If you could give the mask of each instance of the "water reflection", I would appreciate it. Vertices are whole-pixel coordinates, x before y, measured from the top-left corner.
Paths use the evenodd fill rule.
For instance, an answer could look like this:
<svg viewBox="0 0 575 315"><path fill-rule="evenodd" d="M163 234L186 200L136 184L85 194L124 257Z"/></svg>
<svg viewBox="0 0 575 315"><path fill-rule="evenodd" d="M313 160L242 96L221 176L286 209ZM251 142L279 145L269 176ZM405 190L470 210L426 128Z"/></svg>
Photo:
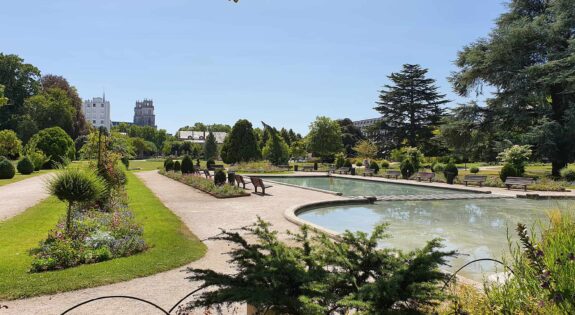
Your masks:
<svg viewBox="0 0 575 315"><path fill-rule="evenodd" d="M508 250L508 228L513 236L513 230L518 221L532 226L536 221L546 222L546 216L549 209L573 209L574 201L540 201L520 199L477 199L475 200L448 200L379 202L373 205L357 205L320 208L303 213L299 217L308 221L335 231L342 232L346 230L370 232L375 224L390 222L389 233L394 236L381 245L390 246L407 250L423 246L427 240L438 237L443 238L447 250L455 249L464 254L451 261L453 271L468 262L480 258L501 258ZM494 264L489 261L472 265L463 271L461 275L481 281L483 272L500 272L501 268L496 269Z"/></svg>

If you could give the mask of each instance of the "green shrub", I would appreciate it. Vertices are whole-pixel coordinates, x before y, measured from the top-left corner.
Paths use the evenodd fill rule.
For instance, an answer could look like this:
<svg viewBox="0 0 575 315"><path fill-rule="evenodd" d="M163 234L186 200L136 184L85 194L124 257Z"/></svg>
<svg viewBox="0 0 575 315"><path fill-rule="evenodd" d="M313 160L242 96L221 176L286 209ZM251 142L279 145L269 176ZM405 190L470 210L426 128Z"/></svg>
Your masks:
<svg viewBox="0 0 575 315"><path fill-rule="evenodd" d="M245 196L248 195L243 189L234 185L226 184L221 186L217 186L213 181L202 177L196 176L184 176L181 174L172 172L160 171L160 174L183 183L197 189L202 191L208 193L217 198L224 198Z"/></svg>
<svg viewBox="0 0 575 315"><path fill-rule="evenodd" d="M561 177L565 179L566 181L570 182L574 182L575 180L575 167L570 167L568 166L560 170Z"/></svg>
<svg viewBox="0 0 575 315"><path fill-rule="evenodd" d="M344 154L343 153L339 153L335 155L335 168L338 169L344 166L345 160Z"/></svg>
<svg viewBox="0 0 575 315"><path fill-rule="evenodd" d="M29 157L26 156L20 160L17 165L17 168L18 172L24 175L27 175L33 173L35 168L34 164L32 162Z"/></svg>
<svg viewBox="0 0 575 315"><path fill-rule="evenodd" d="M383 162L382 160L381 167L384 169L388 169L390 166L390 162L386 160L384 160Z"/></svg>
<svg viewBox="0 0 575 315"><path fill-rule="evenodd" d="M521 146L519 145L515 145L498 154L498 159L506 164L510 164L514 169L516 175L508 175L511 176L523 176L526 164L532 154L532 150L531 150L529 145L525 145Z"/></svg>
<svg viewBox="0 0 575 315"><path fill-rule="evenodd" d="M379 169L380 169L378 164L376 163L378 162L372 161L371 162L369 166L370 169L373 169L375 174L378 174L379 173Z"/></svg>
<svg viewBox="0 0 575 315"><path fill-rule="evenodd" d="M106 185L103 179L94 172L85 171L77 168L69 168L59 172L54 177L50 179L48 186L51 194L61 200L68 202L68 206L66 220L66 231L69 232L70 228L72 213L72 209L75 204L80 203L94 201L102 196L106 191Z"/></svg>
<svg viewBox="0 0 575 315"><path fill-rule="evenodd" d="M453 160L449 160L451 161L446 165L444 170L443 172L445 177L448 184L453 184L454 181L458 174L458 169Z"/></svg>
<svg viewBox="0 0 575 315"><path fill-rule="evenodd" d="M16 159L18 158L22 150L22 143L15 132L12 130L5 129L0 131L0 156L5 156L9 158Z"/></svg>
<svg viewBox="0 0 575 315"><path fill-rule="evenodd" d="M352 162L348 159L346 159L344 165L344 167L348 167L351 168L352 166Z"/></svg>
<svg viewBox="0 0 575 315"><path fill-rule="evenodd" d="M221 186L225 184L227 179L226 173L221 169L219 169L215 171L214 178L214 182L217 186Z"/></svg>
<svg viewBox="0 0 575 315"><path fill-rule="evenodd" d="M176 172L180 172L181 170L181 165L180 161L176 161L174 162L174 166L173 170Z"/></svg>
<svg viewBox="0 0 575 315"><path fill-rule="evenodd" d="M359 167L363 166L363 163L358 161L357 163L356 161L356 166Z"/></svg>
<svg viewBox="0 0 575 315"><path fill-rule="evenodd" d="M521 176L517 170L512 164L508 163L501 168L499 176L503 183L504 182L505 182L508 176L509 177L514 177Z"/></svg>
<svg viewBox="0 0 575 315"><path fill-rule="evenodd" d="M60 164L65 164L69 161L75 159L75 146L74 142L66 132L61 127L54 127L50 128L47 128L40 131L32 137L26 146L26 152L33 152L40 149L49 159L49 162L43 165L43 167L53 168Z"/></svg>
<svg viewBox="0 0 575 315"><path fill-rule="evenodd" d="M185 174L189 174L193 172L194 170L193 162L190 156L187 155L183 157L180 168L182 173Z"/></svg>
<svg viewBox="0 0 575 315"><path fill-rule="evenodd" d="M432 164L432 171L437 173L441 173L445 170L446 166L447 165L442 163L436 162L438 163Z"/></svg>
<svg viewBox="0 0 575 315"><path fill-rule="evenodd" d="M0 157L0 179L10 179L14 177L15 175L15 169L12 163L7 159L3 157Z"/></svg>
<svg viewBox="0 0 575 315"><path fill-rule="evenodd" d="M470 173L475 174L477 174L479 172L479 168L477 167L471 167L470 169Z"/></svg>
<svg viewBox="0 0 575 315"><path fill-rule="evenodd" d="M211 160L207 160L206 165L207 169L211 170L216 163L214 162L216 161L209 159Z"/></svg>
<svg viewBox="0 0 575 315"><path fill-rule="evenodd" d="M122 164L128 169L129 167L129 158L127 156L123 156L121 159Z"/></svg>
<svg viewBox="0 0 575 315"><path fill-rule="evenodd" d="M403 160L400 165L400 170L403 179L407 179L411 177L416 171L414 166L411 162L411 160L406 158L406 159Z"/></svg>
<svg viewBox="0 0 575 315"><path fill-rule="evenodd" d="M543 178L538 180L533 184L528 186L528 189L532 190L543 191L565 191L566 189L569 185L567 182L563 181L558 181L548 178Z"/></svg>
<svg viewBox="0 0 575 315"><path fill-rule="evenodd" d="M174 163L173 159L169 158L164 161L164 169L167 171L172 171L174 167Z"/></svg>
<svg viewBox="0 0 575 315"><path fill-rule="evenodd" d="M38 150L32 152L28 152L27 156L29 157L34 165L34 169L35 171L39 171L49 160L49 159L42 151Z"/></svg>

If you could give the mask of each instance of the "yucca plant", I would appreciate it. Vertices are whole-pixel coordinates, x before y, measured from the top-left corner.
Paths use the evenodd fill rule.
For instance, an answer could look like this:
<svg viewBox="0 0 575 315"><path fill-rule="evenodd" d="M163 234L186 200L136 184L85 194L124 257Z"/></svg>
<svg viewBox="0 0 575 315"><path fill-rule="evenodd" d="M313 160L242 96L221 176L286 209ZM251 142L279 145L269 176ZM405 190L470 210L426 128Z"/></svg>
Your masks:
<svg viewBox="0 0 575 315"><path fill-rule="evenodd" d="M49 180L49 192L60 200L68 202L66 221L66 232L69 233L70 229L72 213L74 205L78 203L94 201L100 197L106 192L106 186L104 180L94 172L75 168L67 168L58 173Z"/></svg>

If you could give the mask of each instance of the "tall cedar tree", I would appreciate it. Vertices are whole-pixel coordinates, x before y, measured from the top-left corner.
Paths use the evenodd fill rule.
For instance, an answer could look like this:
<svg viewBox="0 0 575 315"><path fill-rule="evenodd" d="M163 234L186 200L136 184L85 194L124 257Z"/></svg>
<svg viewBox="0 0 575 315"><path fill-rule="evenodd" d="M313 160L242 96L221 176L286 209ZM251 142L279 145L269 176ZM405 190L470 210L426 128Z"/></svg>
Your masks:
<svg viewBox="0 0 575 315"><path fill-rule="evenodd" d="M575 69L575 2L571 0L512 0L508 5L508 11L497 19L496 26L488 37L477 41L463 48L459 54L455 64L461 69L450 78L456 92L465 97L472 92L481 93L483 84L496 87L497 91L488 101L488 106L497 113L499 128L524 137L524 141L534 145L538 155L548 157L552 163L552 175L559 176L559 171L571 161L575 152L575 75L573 69Z"/></svg>
<svg viewBox="0 0 575 315"><path fill-rule="evenodd" d="M353 123L351 119L346 118L337 121L340 126L341 130L342 142L347 156L355 156L355 152L353 148L359 140L364 140L365 138L360 128L356 127Z"/></svg>
<svg viewBox="0 0 575 315"><path fill-rule="evenodd" d="M218 153L217 143L214 134L210 131L207 136L205 141L204 148L204 157L207 162L209 160L213 160L217 159Z"/></svg>
<svg viewBox="0 0 575 315"><path fill-rule="evenodd" d="M438 94L434 79L426 78L428 70L423 68L419 65L405 64L401 72L392 74L388 77L394 85L385 85L379 96L379 100L375 109L382 114L383 120L379 126L381 132L377 133L377 139L384 153L406 144L413 147L420 147L426 154L431 150L430 141L433 137L433 131L438 125L443 113L441 106L449 102L443 94Z"/></svg>
<svg viewBox="0 0 575 315"><path fill-rule="evenodd" d="M257 160L260 158L260 153L255 133L251 123L248 120L242 119L236 122L231 131L227 136L222 147L221 156L225 163L230 163L245 162Z"/></svg>

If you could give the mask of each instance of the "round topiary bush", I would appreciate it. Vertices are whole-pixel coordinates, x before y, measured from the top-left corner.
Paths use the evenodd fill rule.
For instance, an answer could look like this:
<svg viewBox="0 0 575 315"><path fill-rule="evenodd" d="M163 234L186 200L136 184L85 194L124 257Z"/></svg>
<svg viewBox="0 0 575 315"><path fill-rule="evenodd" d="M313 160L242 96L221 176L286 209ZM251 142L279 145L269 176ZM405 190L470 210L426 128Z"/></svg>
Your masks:
<svg viewBox="0 0 575 315"><path fill-rule="evenodd" d="M383 162L382 160L381 167L384 169L388 169L390 165L389 161L385 160Z"/></svg>
<svg viewBox="0 0 575 315"><path fill-rule="evenodd" d="M26 152L33 152L40 149L49 159L49 163L45 163L44 167L53 168L58 166L58 164L64 164L75 158L75 143L63 129L59 127L53 127L44 129L35 134L28 142Z"/></svg>
<svg viewBox="0 0 575 315"><path fill-rule="evenodd" d="M215 172L214 177L214 182L217 186L221 186L225 184L227 180L227 177L224 171L220 169L219 169Z"/></svg>
<svg viewBox="0 0 575 315"><path fill-rule="evenodd" d="M174 164L174 171L176 172L180 172L181 170L181 165L180 161L175 161Z"/></svg>
<svg viewBox="0 0 575 315"><path fill-rule="evenodd" d="M511 177L520 176L518 173L517 169L511 164L508 163L504 165L500 171L500 179L504 182L506 181L507 177Z"/></svg>
<svg viewBox="0 0 575 315"><path fill-rule="evenodd" d="M182 160L181 164L180 169L183 174L189 174L193 172L194 171L193 162L190 156L186 155Z"/></svg>
<svg viewBox="0 0 575 315"><path fill-rule="evenodd" d="M356 166L359 167L363 166L363 163L361 162L356 162Z"/></svg>
<svg viewBox="0 0 575 315"><path fill-rule="evenodd" d="M372 161L369 166L370 169L373 169L375 174L379 174L378 173L380 169L379 165L374 161Z"/></svg>
<svg viewBox="0 0 575 315"><path fill-rule="evenodd" d="M0 179L10 179L14 177L15 175L15 169L11 162L7 159L3 157L0 157Z"/></svg>
<svg viewBox="0 0 575 315"><path fill-rule="evenodd" d="M453 161L450 161L445 167L444 171L443 172L445 177L448 184L453 184L455 178L457 177L458 173L458 169Z"/></svg>
<svg viewBox="0 0 575 315"><path fill-rule="evenodd" d="M414 166L409 159L406 159L402 161L400 165L400 170L403 179L407 179L411 177L415 172L415 168Z"/></svg>
<svg viewBox="0 0 575 315"><path fill-rule="evenodd" d="M169 158L164 161L164 169L167 171L172 171L174 167L174 161L170 158Z"/></svg>
<svg viewBox="0 0 575 315"><path fill-rule="evenodd" d="M18 172L24 175L27 175L33 173L35 168L33 163L32 162L29 157L26 156L20 160L17 165L17 168Z"/></svg>
<svg viewBox="0 0 575 315"><path fill-rule="evenodd" d="M471 167L470 169L470 173L475 174L477 174L479 172L479 168L477 167Z"/></svg>
<svg viewBox="0 0 575 315"><path fill-rule="evenodd" d="M560 174L562 178L569 182L574 182L575 180L575 168L570 167L566 167L562 169L561 168Z"/></svg>

